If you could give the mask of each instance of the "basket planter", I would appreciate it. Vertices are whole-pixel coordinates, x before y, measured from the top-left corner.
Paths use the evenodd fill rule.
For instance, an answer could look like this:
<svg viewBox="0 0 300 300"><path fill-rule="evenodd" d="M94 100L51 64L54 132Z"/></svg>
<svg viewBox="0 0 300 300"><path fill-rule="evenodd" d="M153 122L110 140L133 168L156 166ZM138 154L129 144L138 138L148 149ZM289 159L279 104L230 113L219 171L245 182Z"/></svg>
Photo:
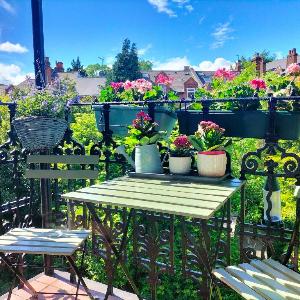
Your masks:
<svg viewBox="0 0 300 300"><path fill-rule="evenodd" d="M147 107L143 107L126 105L114 105L110 107L110 129L115 135L122 136L126 136L128 132L128 126L132 124L132 120L136 118L136 114L142 110L147 111ZM155 107L155 120L159 125L161 131L167 131L169 135L174 128L177 118L176 113L171 111L164 107ZM95 112L97 127L100 132L104 131L105 128L104 123L104 117L103 112L104 110L102 105L94 105L93 108Z"/></svg>
<svg viewBox="0 0 300 300"><path fill-rule="evenodd" d="M160 153L157 144L152 144L148 145L136 146L135 151L135 172L138 173L156 173L160 174L163 172L160 157Z"/></svg>
<svg viewBox="0 0 300 300"><path fill-rule="evenodd" d="M224 151L208 151L204 152L198 152L197 159L197 164L198 174L201 176L214 177L221 177L225 175L227 162L226 152Z"/></svg>
<svg viewBox="0 0 300 300"><path fill-rule="evenodd" d="M15 119L13 122L13 125L16 131L18 137L22 145L25 149L30 151L47 150L53 149L63 138L65 132L67 128L67 121L61 119L37 116L39 117L31 117Z"/></svg>
<svg viewBox="0 0 300 300"><path fill-rule="evenodd" d="M229 137L256 138L264 139L268 130L269 120L269 111L257 111L210 111L206 120L213 121L225 129L225 135ZM300 112L277 111L275 115L275 125L276 135L281 139L294 140L300 138ZM198 128L198 124L205 119L202 111L192 110L185 111L177 111L180 133L189 135L193 134Z"/></svg>
<svg viewBox="0 0 300 300"><path fill-rule="evenodd" d="M191 170L191 158L190 156L186 157L174 157L170 156L169 159L169 170L171 174L189 174Z"/></svg>

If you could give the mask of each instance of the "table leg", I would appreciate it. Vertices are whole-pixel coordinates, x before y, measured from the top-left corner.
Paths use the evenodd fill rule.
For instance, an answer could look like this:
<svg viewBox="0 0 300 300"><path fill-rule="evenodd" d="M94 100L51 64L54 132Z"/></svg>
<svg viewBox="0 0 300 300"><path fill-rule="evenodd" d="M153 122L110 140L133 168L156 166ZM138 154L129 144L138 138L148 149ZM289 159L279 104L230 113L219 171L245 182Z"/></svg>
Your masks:
<svg viewBox="0 0 300 300"><path fill-rule="evenodd" d="M127 220L122 240L121 245L119 251L117 248L114 244L113 242L113 238L107 230L101 220L98 216L93 204L89 203L87 203L87 207L91 214L98 229L102 235L104 240L107 244L110 249L114 254L116 258L115 268L119 263L124 273L134 292L138 297L140 299L142 299L136 286L122 258L122 253L126 244L128 228L133 213L133 209L131 209L129 214Z"/></svg>
<svg viewBox="0 0 300 300"><path fill-rule="evenodd" d="M12 265L9 259L5 257L4 253L0 252L0 257L2 260L7 266L18 278L24 285L28 287L33 296L33 298L37 299L38 297L38 295L34 288L31 285L26 279L23 275L23 274L20 273L18 269L13 266Z"/></svg>

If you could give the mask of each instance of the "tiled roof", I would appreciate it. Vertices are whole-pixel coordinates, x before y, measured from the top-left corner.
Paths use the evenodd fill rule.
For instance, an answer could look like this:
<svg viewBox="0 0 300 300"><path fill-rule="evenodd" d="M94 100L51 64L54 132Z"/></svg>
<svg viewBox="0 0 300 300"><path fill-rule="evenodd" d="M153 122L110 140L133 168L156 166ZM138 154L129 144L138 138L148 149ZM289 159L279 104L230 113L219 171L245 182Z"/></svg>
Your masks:
<svg viewBox="0 0 300 300"><path fill-rule="evenodd" d="M77 73L69 73L65 72L67 73L58 73L58 77L61 79L66 78L70 78L70 79L75 81L77 93L81 96L87 96L85 95L95 96L99 94L100 87L105 86L106 81L106 77L78 77Z"/></svg>
<svg viewBox="0 0 300 300"><path fill-rule="evenodd" d="M194 69L190 68L188 69L176 71L170 70L160 70L142 71L143 77L153 82L155 82L155 77L156 79L157 75L163 72L164 73L168 76L174 79L171 85L171 89L175 91L180 93L184 92L184 83L189 79L192 77L198 84L201 87L204 83L203 79L199 77L198 72L194 71Z"/></svg>
<svg viewBox="0 0 300 300"><path fill-rule="evenodd" d="M279 67L284 70L286 69L287 59L285 58L283 59L281 59L275 60L266 64L266 70L268 71L277 69ZM300 63L300 56L298 55L297 59L297 63Z"/></svg>
<svg viewBox="0 0 300 300"><path fill-rule="evenodd" d="M8 88L8 86L3 84L0 84L0 95L4 95L5 93L6 88Z"/></svg>

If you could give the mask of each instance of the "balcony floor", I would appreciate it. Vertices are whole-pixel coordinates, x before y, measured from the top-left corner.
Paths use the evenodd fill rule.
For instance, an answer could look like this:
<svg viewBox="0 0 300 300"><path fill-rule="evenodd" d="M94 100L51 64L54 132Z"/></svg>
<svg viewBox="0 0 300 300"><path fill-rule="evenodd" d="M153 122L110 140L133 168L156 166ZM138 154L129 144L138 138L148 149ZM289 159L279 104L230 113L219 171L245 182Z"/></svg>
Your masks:
<svg viewBox="0 0 300 300"><path fill-rule="evenodd" d="M69 281L69 273L55 270L55 275L52 277L47 276L42 273L29 280L31 284L38 292L57 293L59 292L74 293L76 292L76 285L71 284ZM104 299L104 297L106 290L106 285L101 283L86 279L84 280L91 291L94 297L100 300ZM115 288L114 293L115 295L108 298L110 300L138 300L138 297L135 295ZM26 287L22 289L15 288L12 295L11 300L27 300L32 299L31 295ZM40 300L44 299L59 300L57 299L70 300L75 299L75 296L67 295L48 294L46 295L39 295L38 299ZM77 300L86 300L90 298L87 296L78 296ZM7 299L7 294L1 296L0 299L1 300ZM84 294L85 293L82 287L80 286L80 293Z"/></svg>

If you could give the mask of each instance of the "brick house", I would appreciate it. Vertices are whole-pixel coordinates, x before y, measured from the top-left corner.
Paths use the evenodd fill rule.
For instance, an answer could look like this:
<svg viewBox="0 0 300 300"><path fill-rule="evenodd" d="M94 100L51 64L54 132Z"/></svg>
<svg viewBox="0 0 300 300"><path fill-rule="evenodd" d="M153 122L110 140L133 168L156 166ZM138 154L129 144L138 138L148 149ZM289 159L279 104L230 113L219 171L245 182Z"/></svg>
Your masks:
<svg viewBox="0 0 300 300"><path fill-rule="evenodd" d="M157 77L161 74L166 75L173 79L172 83L170 87L171 90L175 91L180 98L193 98L195 94L197 88L202 87L210 83L212 77L214 73L213 71L195 71L191 66L185 66L183 70L174 71L160 70L142 71L142 75L145 79L149 80L153 83L155 83Z"/></svg>
<svg viewBox="0 0 300 300"><path fill-rule="evenodd" d="M289 50L287 57L282 59L275 60L266 64L266 71L275 71L284 72L285 70L290 64L295 63L300 64L300 57L297 52L296 48L292 48L294 49Z"/></svg>

